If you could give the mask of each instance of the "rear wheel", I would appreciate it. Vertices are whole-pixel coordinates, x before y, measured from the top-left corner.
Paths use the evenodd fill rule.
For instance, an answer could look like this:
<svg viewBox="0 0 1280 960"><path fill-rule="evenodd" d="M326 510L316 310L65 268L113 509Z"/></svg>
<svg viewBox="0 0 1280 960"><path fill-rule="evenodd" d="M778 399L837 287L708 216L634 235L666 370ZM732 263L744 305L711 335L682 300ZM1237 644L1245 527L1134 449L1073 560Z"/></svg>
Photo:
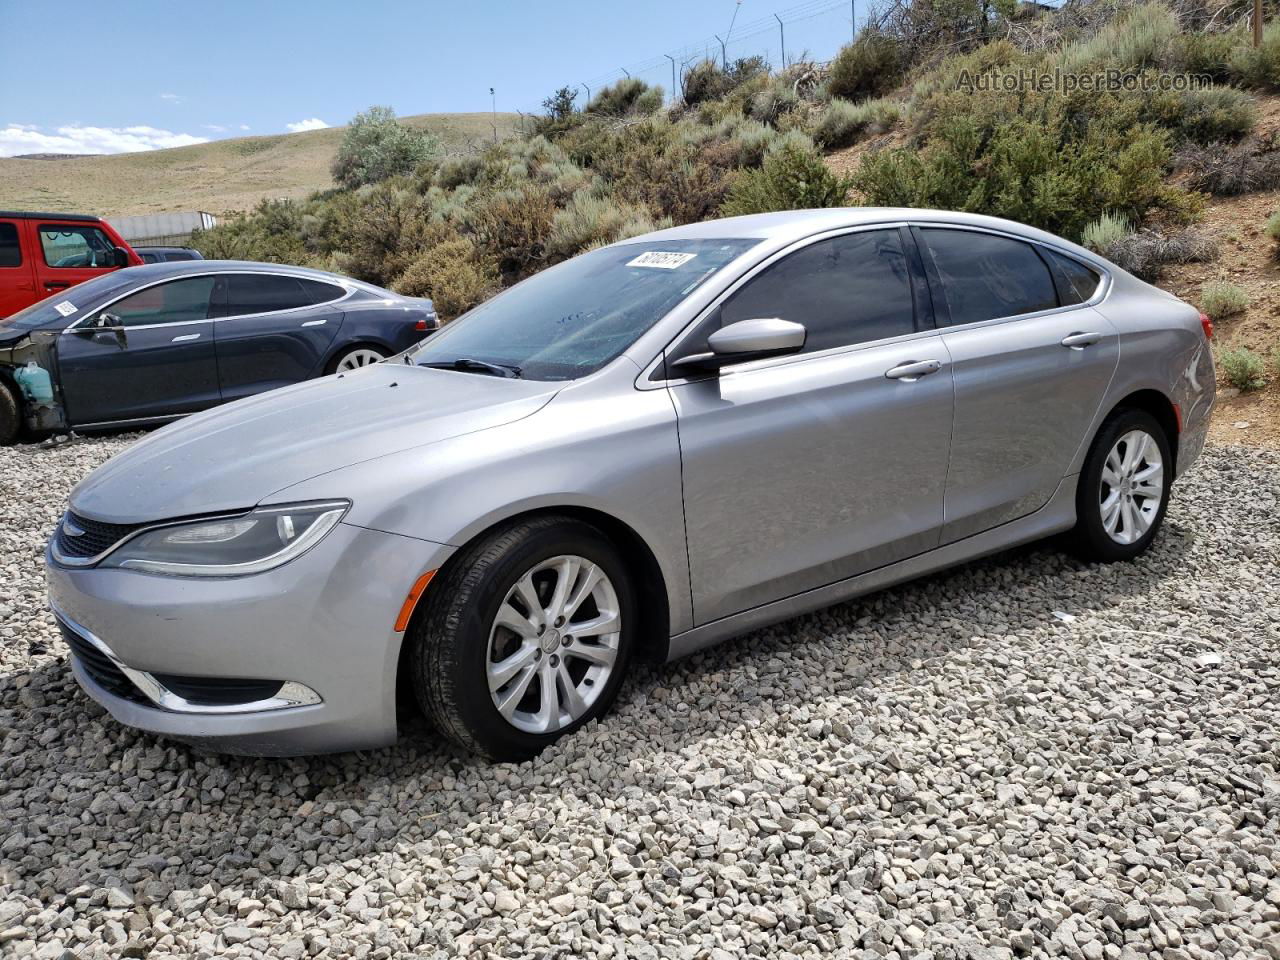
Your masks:
<svg viewBox="0 0 1280 960"><path fill-rule="evenodd" d="M21 426L21 409L16 394L7 384L0 382L0 445L8 445L16 439Z"/></svg>
<svg viewBox="0 0 1280 960"><path fill-rule="evenodd" d="M330 363L329 373L353 371L380 361L390 355L378 347L369 345L359 345L347 349L339 353Z"/></svg>
<svg viewBox="0 0 1280 960"><path fill-rule="evenodd" d="M541 517L517 523L489 537L452 562L426 592L426 612L413 627L413 681L419 703L439 730L459 745L503 761L529 758L551 743L605 713L614 700L629 660L635 622L633 590L625 566L611 542L596 527L565 517Z"/></svg>
<svg viewBox="0 0 1280 960"><path fill-rule="evenodd" d="M1117 412L1105 421L1086 458L1077 489L1077 525L1073 532L1077 552L1087 559L1109 562L1132 559L1146 550L1156 535L1165 515L1172 479L1173 462L1168 438L1157 420L1144 410L1126 409Z"/></svg>

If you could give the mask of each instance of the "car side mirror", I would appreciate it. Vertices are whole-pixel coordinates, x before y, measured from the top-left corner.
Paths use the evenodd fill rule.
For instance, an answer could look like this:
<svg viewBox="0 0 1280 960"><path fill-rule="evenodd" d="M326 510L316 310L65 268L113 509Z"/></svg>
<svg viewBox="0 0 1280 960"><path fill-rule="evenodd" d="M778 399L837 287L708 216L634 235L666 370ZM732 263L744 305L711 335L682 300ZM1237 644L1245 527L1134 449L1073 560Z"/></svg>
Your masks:
<svg viewBox="0 0 1280 960"><path fill-rule="evenodd" d="M122 327L121 319L116 315L107 312L103 312L92 322L92 327L96 329L110 329Z"/></svg>
<svg viewBox="0 0 1280 960"><path fill-rule="evenodd" d="M115 267L125 267L129 265L130 260L128 251L124 247L116 246L113 249L113 262Z"/></svg>
<svg viewBox="0 0 1280 960"><path fill-rule="evenodd" d="M777 318L762 318L739 321L728 325L712 333L708 339L709 352L690 355L676 360L671 366L682 373L717 371L727 365L798 352L804 347L807 332L802 324Z"/></svg>

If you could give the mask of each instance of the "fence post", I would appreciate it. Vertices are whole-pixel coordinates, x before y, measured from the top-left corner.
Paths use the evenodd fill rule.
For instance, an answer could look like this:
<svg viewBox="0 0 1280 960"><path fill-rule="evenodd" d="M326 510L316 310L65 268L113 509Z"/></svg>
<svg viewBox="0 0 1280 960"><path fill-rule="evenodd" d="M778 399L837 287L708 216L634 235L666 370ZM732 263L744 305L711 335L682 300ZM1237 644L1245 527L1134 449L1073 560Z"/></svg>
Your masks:
<svg viewBox="0 0 1280 960"><path fill-rule="evenodd" d="M785 34L783 22L775 12L774 19L778 22L780 33L780 41L782 65L784 71L787 67L785 51Z"/></svg>

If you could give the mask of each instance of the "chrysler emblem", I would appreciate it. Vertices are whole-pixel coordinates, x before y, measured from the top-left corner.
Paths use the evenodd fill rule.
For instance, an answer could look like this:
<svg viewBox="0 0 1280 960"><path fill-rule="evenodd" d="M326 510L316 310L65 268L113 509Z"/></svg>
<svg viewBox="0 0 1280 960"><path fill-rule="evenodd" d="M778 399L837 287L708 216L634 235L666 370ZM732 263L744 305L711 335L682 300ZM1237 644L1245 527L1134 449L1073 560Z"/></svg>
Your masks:
<svg viewBox="0 0 1280 960"><path fill-rule="evenodd" d="M84 535L85 531L76 525L69 519L64 519L62 527L64 533L70 537L78 537Z"/></svg>

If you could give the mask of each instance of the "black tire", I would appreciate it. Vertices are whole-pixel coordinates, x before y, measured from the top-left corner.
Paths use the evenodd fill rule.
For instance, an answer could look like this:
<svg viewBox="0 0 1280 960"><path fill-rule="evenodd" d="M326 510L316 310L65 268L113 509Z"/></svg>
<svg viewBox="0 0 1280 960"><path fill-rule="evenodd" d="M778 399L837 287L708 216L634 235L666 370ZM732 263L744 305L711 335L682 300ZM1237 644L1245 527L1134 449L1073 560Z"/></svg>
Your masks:
<svg viewBox="0 0 1280 960"><path fill-rule="evenodd" d="M383 360L392 354L375 344L354 344L342 349L332 357L326 367L325 374L332 374L336 372L343 361L353 354L366 351L378 354Z"/></svg>
<svg viewBox="0 0 1280 960"><path fill-rule="evenodd" d="M573 518L550 515L516 522L488 536L450 561L424 594L425 610L414 618L407 641L411 643L410 666L416 701L437 730L462 748L505 762L528 759L555 741L605 713L614 702L629 662L636 629L635 593L624 562L612 542L596 528ZM603 687L580 718L551 733L539 734L519 729L501 715L490 694L487 675L490 631L500 609L516 582L540 562L564 555L581 557L598 565L608 578L617 597L621 625L615 661Z"/></svg>
<svg viewBox="0 0 1280 960"><path fill-rule="evenodd" d="M1133 559L1147 550L1161 527L1168 504L1174 466L1169 439L1160 424L1150 413L1132 408L1115 411L1102 425L1085 460L1080 476L1076 494L1077 523L1071 534L1072 548L1083 559L1107 563ZM1122 543L1107 532L1103 519L1102 502L1104 491L1109 495L1110 486L1104 488L1103 473L1108 456L1122 436L1134 430L1142 431L1154 440L1158 448L1162 464L1161 498L1149 528L1131 543ZM1136 501L1140 506L1147 501L1139 495Z"/></svg>
<svg viewBox="0 0 1280 960"><path fill-rule="evenodd" d="M0 445L9 445L16 439L22 424L21 409L17 396L7 384L0 382Z"/></svg>

